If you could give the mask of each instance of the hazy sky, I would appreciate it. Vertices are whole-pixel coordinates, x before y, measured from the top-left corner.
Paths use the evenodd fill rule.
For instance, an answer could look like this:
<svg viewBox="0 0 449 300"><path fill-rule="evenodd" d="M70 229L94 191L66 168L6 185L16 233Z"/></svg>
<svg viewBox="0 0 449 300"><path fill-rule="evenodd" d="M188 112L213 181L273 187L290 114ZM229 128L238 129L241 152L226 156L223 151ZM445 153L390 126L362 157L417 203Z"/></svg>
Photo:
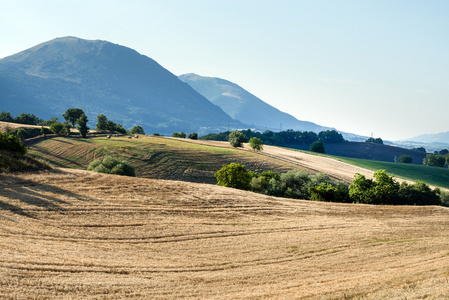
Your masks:
<svg viewBox="0 0 449 300"><path fill-rule="evenodd" d="M129 47L153 59L176 75L190 73L226 79L238 84L266 102L300 119L335 128L339 130L391 140L411 137L421 134L449 131L449 0L443 0L369 0L326 0L202 0L70 0L0 0L0 59L57 37L72 36L87 39L101 39Z"/></svg>

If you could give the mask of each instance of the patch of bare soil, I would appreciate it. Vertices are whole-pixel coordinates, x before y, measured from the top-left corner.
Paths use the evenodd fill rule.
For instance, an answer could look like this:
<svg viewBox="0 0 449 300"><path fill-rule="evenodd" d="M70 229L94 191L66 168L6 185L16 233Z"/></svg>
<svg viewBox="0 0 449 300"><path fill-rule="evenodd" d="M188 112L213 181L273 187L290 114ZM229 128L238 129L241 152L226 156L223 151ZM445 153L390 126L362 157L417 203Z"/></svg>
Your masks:
<svg viewBox="0 0 449 300"><path fill-rule="evenodd" d="M441 207L402 207L325 203L276 198L212 185L113 176L77 170L57 169L40 173L0 174L0 299L76 298L91 299L143 298L148 299L199 298L280 299L337 299L348 298L387 299L445 298L449 293L449 210Z"/></svg>

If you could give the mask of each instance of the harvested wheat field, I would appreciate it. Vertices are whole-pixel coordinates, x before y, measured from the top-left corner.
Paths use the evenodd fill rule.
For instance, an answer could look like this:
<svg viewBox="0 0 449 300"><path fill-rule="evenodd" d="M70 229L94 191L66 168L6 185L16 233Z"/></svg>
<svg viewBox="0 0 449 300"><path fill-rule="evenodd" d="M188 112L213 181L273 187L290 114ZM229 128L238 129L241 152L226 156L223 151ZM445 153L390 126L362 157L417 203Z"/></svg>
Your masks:
<svg viewBox="0 0 449 300"><path fill-rule="evenodd" d="M442 207L403 207L324 203L276 198L232 189L203 184L113 176L78 170L57 169L40 173L0 174L0 299L86 298L99 299L134 298L157 299L190 298L237 299L292 299L296 298L323 299L377 299L446 298L449 294L449 210Z"/></svg>

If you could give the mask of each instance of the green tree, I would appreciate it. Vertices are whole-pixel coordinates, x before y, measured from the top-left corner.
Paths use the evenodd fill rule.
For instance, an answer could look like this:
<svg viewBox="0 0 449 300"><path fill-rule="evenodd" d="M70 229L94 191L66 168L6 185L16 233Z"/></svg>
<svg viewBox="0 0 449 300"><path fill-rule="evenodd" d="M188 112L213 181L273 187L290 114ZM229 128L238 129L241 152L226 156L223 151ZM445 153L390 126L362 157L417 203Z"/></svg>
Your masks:
<svg viewBox="0 0 449 300"><path fill-rule="evenodd" d="M214 174L217 180L217 185L239 189L246 190L250 190L251 177L251 173L244 167L246 166L236 163L232 163L228 165L223 165L223 167Z"/></svg>
<svg viewBox="0 0 449 300"><path fill-rule="evenodd" d="M399 163L405 163L409 164L412 163L412 157L408 155L405 154L400 156L399 157L397 161Z"/></svg>
<svg viewBox="0 0 449 300"><path fill-rule="evenodd" d="M14 119L9 111L8 112L2 111L0 114L0 121L7 122L13 122L14 120Z"/></svg>
<svg viewBox="0 0 449 300"><path fill-rule="evenodd" d="M384 170L379 170L372 175L376 180L366 179L364 175L357 173L352 183L349 187L349 196L351 200L358 203L377 204L399 204L399 183Z"/></svg>
<svg viewBox="0 0 449 300"><path fill-rule="evenodd" d="M87 134L89 131L89 127L87 126L88 120L86 115L84 114L83 113L77 121L78 125L78 127L77 128L80 134L83 138L86 138Z"/></svg>
<svg viewBox="0 0 449 300"><path fill-rule="evenodd" d="M197 140L198 138L198 133L194 132L192 134L191 132L188 136L189 139Z"/></svg>
<svg viewBox="0 0 449 300"><path fill-rule="evenodd" d="M107 130L106 128L108 120L106 116L102 114L98 115L97 116L97 120L96 129L101 130Z"/></svg>
<svg viewBox="0 0 449 300"><path fill-rule="evenodd" d="M22 112L20 115L14 118L14 122L16 123L32 125L36 125L38 124L40 120L33 114L29 114Z"/></svg>
<svg viewBox="0 0 449 300"><path fill-rule="evenodd" d="M131 176L135 176L135 170L134 166L130 165L126 160L121 160L110 156L106 156L103 160L96 159L88 166L87 170L102 173L120 175Z"/></svg>
<svg viewBox="0 0 449 300"><path fill-rule="evenodd" d="M23 145L18 137L14 135L10 135L4 134L0 131L0 150L4 150L23 154L24 155L28 152L28 148Z"/></svg>
<svg viewBox="0 0 449 300"><path fill-rule="evenodd" d="M436 154L428 154L427 153L426 158L423 159L423 165L431 166L436 167L444 167L444 166L446 163L446 159L442 155Z"/></svg>
<svg viewBox="0 0 449 300"><path fill-rule="evenodd" d="M186 134L182 131L181 133L174 132L172 135L172 137L181 138L186 138Z"/></svg>
<svg viewBox="0 0 449 300"><path fill-rule="evenodd" d="M263 150L263 145L262 140L256 137L252 137L249 141L249 144L252 149L256 151L260 151Z"/></svg>
<svg viewBox="0 0 449 300"><path fill-rule="evenodd" d="M324 143L321 141L316 141L312 143L309 150L310 151L318 153L327 153L325 152Z"/></svg>
<svg viewBox="0 0 449 300"><path fill-rule="evenodd" d="M364 142L373 143L383 144L383 140L380 138L372 138L372 137L368 139Z"/></svg>
<svg viewBox="0 0 449 300"><path fill-rule="evenodd" d="M20 139L18 140L23 141L23 139L24 139L26 135L26 131L23 128L19 128L16 133L16 136Z"/></svg>
<svg viewBox="0 0 449 300"><path fill-rule="evenodd" d="M50 130L55 134L56 134L60 135L64 128L64 124L57 122L58 123L54 123L50 125Z"/></svg>
<svg viewBox="0 0 449 300"><path fill-rule="evenodd" d="M247 137L242 133L238 131L232 131L229 135L229 136L228 140L232 147L243 147L242 143L248 142L247 141Z"/></svg>
<svg viewBox="0 0 449 300"><path fill-rule="evenodd" d="M142 134L144 135L145 133L143 128L139 125L132 127L130 131L131 134Z"/></svg>
<svg viewBox="0 0 449 300"><path fill-rule="evenodd" d="M67 122L71 124L74 129L75 125L80 118L84 113L82 109L76 108L71 108L67 110L66 111L63 115L62 115Z"/></svg>

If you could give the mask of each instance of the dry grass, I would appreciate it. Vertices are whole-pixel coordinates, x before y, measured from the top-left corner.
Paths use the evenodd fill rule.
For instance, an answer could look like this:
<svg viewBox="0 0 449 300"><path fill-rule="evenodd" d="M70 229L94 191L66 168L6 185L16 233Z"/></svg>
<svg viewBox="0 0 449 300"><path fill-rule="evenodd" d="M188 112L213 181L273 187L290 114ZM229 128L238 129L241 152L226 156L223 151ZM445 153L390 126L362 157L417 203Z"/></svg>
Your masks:
<svg viewBox="0 0 449 300"><path fill-rule="evenodd" d="M310 202L276 198L210 185L114 176L77 170L58 169L34 174L0 174L0 298L9 299L81 298L104 299L130 298L165 299L181 298L250 299L272 298L281 299L305 298L316 299L412 299L420 298L441 299L449 296L449 210L441 207L393 207Z"/></svg>

